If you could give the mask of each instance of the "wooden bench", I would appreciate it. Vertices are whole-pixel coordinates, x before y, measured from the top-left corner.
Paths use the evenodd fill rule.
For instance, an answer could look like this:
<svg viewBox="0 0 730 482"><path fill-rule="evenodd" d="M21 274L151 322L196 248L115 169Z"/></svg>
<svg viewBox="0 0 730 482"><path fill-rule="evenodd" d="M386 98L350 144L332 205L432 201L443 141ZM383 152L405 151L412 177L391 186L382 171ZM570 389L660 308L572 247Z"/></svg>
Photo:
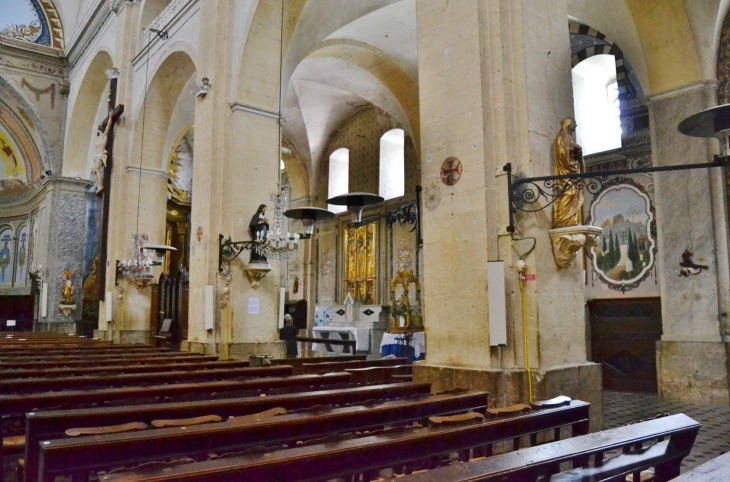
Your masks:
<svg viewBox="0 0 730 482"><path fill-rule="evenodd" d="M391 366L408 364L407 359L403 358L385 358L387 359L371 360L336 362L325 362L313 364L303 364L303 369L305 373L322 373L343 371L347 369L376 367L381 366Z"/></svg>
<svg viewBox="0 0 730 482"><path fill-rule="evenodd" d="M631 473L635 482L640 481L640 471L655 467L655 482L667 482L678 475L682 459L690 452L701 424L682 414L647 421L527 449L521 451L497 455L488 459L444 467L402 478L402 482L487 482L507 480L534 481L541 477L554 482L609 480L625 480ZM554 476L565 461L577 468ZM623 450L622 454L610 459L605 459L603 454L613 450ZM594 460L591 465L583 467L591 456ZM646 445L656 440L660 441L652 445Z"/></svg>
<svg viewBox="0 0 730 482"><path fill-rule="evenodd" d="M371 400L384 400L408 397L418 394L430 395L430 384L422 383L401 383L403 384L380 385L330 390L312 390L289 394L220 399L200 401L68 410L30 412L26 414L26 423L25 434L27 442L25 448L26 480L35 482L38 469L39 442L62 438L66 429L78 427L93 427L122 424L132 422L150 422L157 419L182 419L214 414L224 417L248 415L279 407L292 410L314 407L320 405L341 405L361 403ZM340 383L352 376L343 373L326 375L307 375L290 378L309 379L310 386L317 384L321 387L326 387L329 381Z"/></svg>
<svg viewBox="0 0 730 482"><path fill-rule="evenodd" d="M13 356L14 357L32 357L40 355L48 356L49 355L65 355L112 354L116 352L123 353L143 353L166 352L170 350L167 348L156 348L115 345L101 348L76 346L63 348L61 347L52 347L42 345L32 348L28 347L24 348L0 348L0 356L5 357Z"/></svg>
<svg viewBox="0 0 730 482"><path fill-rule="evenodd" d="M174 371L193 371L198 370L244 368L249 366L249 361L219 361L184 363L175 363L163 364L161 359L157 364L125 364L101 366L95 364L73 367L38 369L0 369L0 380L9 379L16 379L77 376L104 373L110 374L115 373L121 374L165 372Z"/></svg>
<svg viewBox="0 0 730 482"><path fill-rule="evenodd" d="M340 355L342 356L320 357L310 357L294 358L272 359L270 364L275 365L284 364L293 366L293 374L304 374L303 365L305 364L350 361L362 361L366 360L366 355Z"/></svg>
<svg viewBox="0 0 730 482"><path fill-rule="evenodd" d="M50 357L42 357L17 360L13 358L0 360L0 369L23 368L31 368L75 366L102 365L150 363L166 363L215 361L219 358L214 355L184 355L160 353L161 354L142 354L126 356L122 355L104 356L106 355L92 356Z"/></svg>
<svg viewBox="0 0 730 482"><path fill-rule="evenodd" d="M359 479L357 474L364 474L363 480L373 480L381 469L406 466L413 467L419 463L429 468L436 463L440 463L442 454L459 453L462 458L467 459L471 450L489 444L547 430L554 430L566 425L572 426L574 436L587 430L589 403L573 401L570 405L537 410L528 413L495 420L481 420L454 426L445 424L357 438L343 441L275 451L263 454L249 455L182 465L162 470L100 476L100 482L108 482L153 480L157 482L168 481L276 481L325 480L341 477Z"/></svg>
<svg viewBox="0 0 730 482"><path fill-rule="evenodd" d="M387 401L377 405L344 407L329 410L282 415L264 420L245 421L232 421L182 428L147 430L142 432L46 441L40 443L40 475L38 480L52 480L53 476L77 473L73 481L86 480L90 470L106 469L121 465L134 466L146 462L185 457L205 457L208 452L223 453L243 450L254 446L290 444L350 431L382 428L387 425L401 425L417 421L427 423L427 417L474 411L485 412L487 401L487 392L468 392L459 394L446 394L394 401Z"/></svg>
<svg viewBox="0 0 730 482"><path fill-rule="evenodd" d="M392 383L396 381L412 381L412 365L395 365L393 366L382 366L362 368L348 368L343 371L352 374L354 383L362 383L366 384L381 383Z"/></svg>
<svg viewBox="0 0 730 482"><path fill-rule="evenodd" d="M144 384L180 383L193 381L216 380L228 380L242 378L281 376L291 375L292 366L281 365L277 366L213 369L186 371L174 371L151 373L114 374L110 375L88 375L65 377L4 379L0 380L0 393L36 393L66 390L78 390L87 387L105 388L130 386Z"/></svg>
<svg viewBox="0 0 730 482"><path fill-rule="evenodd" d="M725 482L730 481L730 451L713 459L691 470L672 480L672 482Z"/></svg>

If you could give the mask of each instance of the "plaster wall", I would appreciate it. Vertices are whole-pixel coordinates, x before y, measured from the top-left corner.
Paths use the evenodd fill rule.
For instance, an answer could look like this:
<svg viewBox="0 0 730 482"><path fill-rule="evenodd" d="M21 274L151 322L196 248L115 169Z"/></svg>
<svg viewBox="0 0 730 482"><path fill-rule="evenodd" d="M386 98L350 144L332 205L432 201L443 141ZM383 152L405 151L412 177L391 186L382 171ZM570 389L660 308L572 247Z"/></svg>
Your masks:
<svg viewBox="0 0 730 482"><path fill-rule="evenodd" d="M713 400L717 403L728 403L728 374L727 355L723 338L729 331L723 315L728 312L728 261L726 206L722 174L716 169L655 173L659 242L661 247L658 258L662 303L663 335L657 347L657 362L660 392L668 398L685 401ZM714 84L696 84L651 99L650 104L653 161L655 165L671 165L707 162L716 151L715 140L686 137L677 131L676 126L683 118L716 104L716 89ZM677 275L684 250L693 252L693 262L708 266L698 274L687 277ZM691 226L686 224L687 218L692 220Z"/></svg>

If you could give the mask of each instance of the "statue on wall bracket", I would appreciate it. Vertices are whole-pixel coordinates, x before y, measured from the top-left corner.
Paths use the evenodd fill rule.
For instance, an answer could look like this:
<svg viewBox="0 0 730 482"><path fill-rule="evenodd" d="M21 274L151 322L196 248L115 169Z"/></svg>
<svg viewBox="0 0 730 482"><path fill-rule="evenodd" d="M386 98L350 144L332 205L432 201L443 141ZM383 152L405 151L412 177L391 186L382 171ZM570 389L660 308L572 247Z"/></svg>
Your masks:
<svg viewBox="0 0 730 482"><path fill-rule="evenodd" d="M69 269L64 272L64 279L62 293L62 301L58 306L64 317L68 317L77 307L74 301L74 285L72 279L72 273Z"/></svg>
<svg viewBox="0 0 730 482"><path fill-rule="evenodd" d="M555 261L559 268L566 268L570 266L580 248L588 248L596 245L598 236L602 234L602 228L582 224L583 190L576 186L577 181L572 179L555 180L554 190L558 195L553 204L553 219L552 228L549 232L551 239ZM577 125L574 119L566 118L561 121L560 130L553 143L554 161L554 175L559 176L585 173L585 165L581 146L577 144L574 137Z"/></svg>

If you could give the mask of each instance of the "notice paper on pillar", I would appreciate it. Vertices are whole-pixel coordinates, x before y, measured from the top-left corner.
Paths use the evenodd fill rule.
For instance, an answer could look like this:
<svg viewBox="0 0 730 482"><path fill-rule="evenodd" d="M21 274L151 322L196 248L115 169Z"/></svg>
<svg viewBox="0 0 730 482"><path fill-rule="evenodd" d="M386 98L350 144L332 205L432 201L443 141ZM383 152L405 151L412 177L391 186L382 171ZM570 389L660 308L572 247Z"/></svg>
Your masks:
<svg viewBox="0 0 730 482"><path fill-rule="evenodd" d="M253 315L258 315L259 313L259 299L257 298L249 298L248 303L248 314Z"/></svg>

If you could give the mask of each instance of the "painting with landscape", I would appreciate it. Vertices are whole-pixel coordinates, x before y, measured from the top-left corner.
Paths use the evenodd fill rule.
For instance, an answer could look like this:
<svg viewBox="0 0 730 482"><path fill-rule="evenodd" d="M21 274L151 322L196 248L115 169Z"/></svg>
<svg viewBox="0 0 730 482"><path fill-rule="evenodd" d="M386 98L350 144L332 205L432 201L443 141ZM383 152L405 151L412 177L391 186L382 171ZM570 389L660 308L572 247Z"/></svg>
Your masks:
<svg viewBox="0 0 730 482"><path fill-rule="evenodd" d="M621 183L608 186L596 197L591 206L588 224L603 228L603 232L598 241L598 245L592 248L590 253L594 270L605 283L616 285L638 285L648 274L654 264L656 249L656 244L652 230L655 219L649 196L641 185L624 178Z"/></svg>

